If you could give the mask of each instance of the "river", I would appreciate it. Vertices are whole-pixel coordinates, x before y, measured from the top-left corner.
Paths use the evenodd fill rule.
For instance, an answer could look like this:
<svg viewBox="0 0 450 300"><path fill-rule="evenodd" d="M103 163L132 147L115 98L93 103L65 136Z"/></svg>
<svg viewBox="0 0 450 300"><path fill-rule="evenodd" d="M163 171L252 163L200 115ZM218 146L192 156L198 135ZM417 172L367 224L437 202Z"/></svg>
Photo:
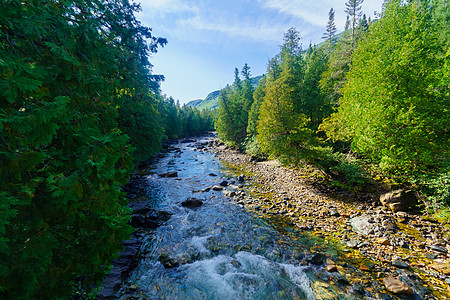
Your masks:
<svg viewBox="0 0 450 300"><path fill-rule="evenodd" d="M317 254L313 249L328 246L319 244L324 241L301 233L289 220L282 217L268 217L244 206L230 197L230 193L244 195L252 183L245 181L241 182L211 153L204 149L209 137L174 144L165 155L149 168L141 171L148 186L140 199L148 203L153 209L170 213L171 218L158 228L141 231L144 241L140 249L140 259L137 266L131 273L121 289L116 294L115 298L124 299L376 299L367 291L362 294L344 278L328 273L323 267L330 255ZM195 198L204 202L200 207L188 208L180 204L189 198ZM164 177L158 176L170 172L177 172L175 177Z"/></svg>

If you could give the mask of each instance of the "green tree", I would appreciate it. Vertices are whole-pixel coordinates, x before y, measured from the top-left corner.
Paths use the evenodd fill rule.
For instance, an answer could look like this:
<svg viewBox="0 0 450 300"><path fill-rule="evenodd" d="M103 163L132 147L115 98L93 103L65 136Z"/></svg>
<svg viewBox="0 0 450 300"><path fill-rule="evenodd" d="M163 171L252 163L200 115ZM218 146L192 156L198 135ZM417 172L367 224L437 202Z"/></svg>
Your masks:
<svg viewBox="0 0 450 300"><path fill-rule="evenodd" d="M351 141L352 149L380 164L383 170L395 174L407 175L436 168L448 161L449 149L448 131L450 102L449 89L450 80L448 74L449 55L445 42L439 38L439 28L433 20L428 6L416 1L405 4L400 1L389 1L382 18L370 27L364 43L360 43L353 56L353 67L348 76L348 80L343 89L343 98L337 112L323 126L330 138Z"/></svg>
<svg viewBox="0 0 450 300"><path fill-rule="evenodd" d="M247 136L248 114L253 102L253 96L254 88L251 82L250 73L250 68L246 63L242 70L242 75L244 76L244 80L242 81L239 76L239 70L235 68L235 80L233 86L224 88L219 95L219 107L216 122L216 130L217 128L219 138L232 145L237 146L241 146Z"/></svg>
<svg viewBox="0 0 450 300"><path fill-rule="evenodd" d="M149 29L141 26L133 14L139 8L125 1L23 1L7 0L0 3L0 127L2 134L0 145L0 208L0 299L52 299L69 297L75 280L87 287L98 284L109 270L112 259L122 247L121 241L128 238L131 228L128 224L129 212L121 188L126 182L132 166L130 139L119 128L119 115L126 124L123 113L137 112L139 122L155 116L152 108L153 94L160 78L151 76L146 55L165 41L152 36ZM152 122L139 128L152 128ZM137 131L129 131L132 136L138 135Z"/></svg>
<svg viewBox="0 0 450 300"><path fill-rule="evenodd" d="M326 40L325 41L328 45L327 44L330 53L333 49L336 42L336 40L335 36L337 31L335 23L335 12L333 8L331 8L328 14L328 19L326 27L326 31L321 38Z"/></svg>
<svg viewBox="0 0 450 300"><path fill-rule="evenodd" d="M351 39L352 47L354 46L356 42L356 38L355 31L359 21L361 17L361 4L365 1L363 0L348 0L345 4L346 8L345 11L351 19L350 21L351 35Z"/></svg>
<svg viewBox="0 0 450 300"><path fill-rule="evenodd" d="M257 132L257 124L259 116L260 108L264 98L265 96L267 83L267 78L268 77L264 76L263 77L260 81L258 86L255 91L253 95L254 101L249 112L248 122L247 133L250 137L255 136L256 136Z"/></svg>
<svg viewBox="0 0 450 300"><path fill-rule="evenodd" d="M310 54L306 56L306 68L303 82L302 83L301 112L307 116L309 120L308 127L316 132L323 119L331 114L332 110L332 104L320 88L320 81L324 72L327 70L328 64L328 57L325 52L325 48L311 47Z"/></svg>
<svg viewBox="0 0 450 300"><path fill-rule="evenodd" d="M260 115L257 127L257 139L263 151L273 157L279 157L289 159L296 155L299 149L308 146L312 136L311 131L306 126L309 121L305 114L301 113L301 83L304 77L304 73L305 63L301 53L300 36L298 32L292 27L285 35L281 51L277 57L269 66L266 93L260 109Z"/></svg>

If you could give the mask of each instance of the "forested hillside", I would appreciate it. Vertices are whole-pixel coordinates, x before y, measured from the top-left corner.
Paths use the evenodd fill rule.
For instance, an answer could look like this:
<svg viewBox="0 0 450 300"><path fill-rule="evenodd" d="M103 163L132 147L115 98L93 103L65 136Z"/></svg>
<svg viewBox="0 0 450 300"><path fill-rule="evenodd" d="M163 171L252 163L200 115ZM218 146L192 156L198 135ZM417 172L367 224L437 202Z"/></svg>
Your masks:
<svg viewBox="0 0 450 300"><path fill-rule="evenodd" d="M374 21L361 14L361 0L348 0L346 4L347 21L345 33L337 40L334 18L334 9L330 10L324 35L325 43L302 50L300 33L292 27L286 34L279 53L269 61L266 74L255 91L249 83L249 66L244 66L241 73L236 72L234 84L221 90L216 126L220 139L255 156L277 158L283 162L295 166L306 163L312 164L327 172L333 178L337 178L349 188L360 190L374 179L395 186L406 186L415 190L429 211L445 208L450 204L449 134L450 114L450 52L449 48L450 10L446 0L426 1L386 1L381 15Z"/></svg>
<svg viewBox="0 0 450 300"><path fill-rule="evenodd" d="M205 99L201 100L201 99L191 101L186 104L187 105L196 108L200 110L207 109L213 110L211 109L217 109L219 106L219 96L220 90L216 90L208 94ZM251 77L250 80L254 88L258 87L259 82L263 76L259 75L260 76Z"/></svg>
<svg viewBox="0 0 450 300"><path fill-rule="evenodd" d="M197 133L212 128L212 119L208 112L180 106L172 99L165 99L160 95L159 86L162 76L152 75L149 56L167 43L166 39L153 36L150 29L141 25L134 15L139 7L127 1L25 1L7 0L0 3L0 127L1 131L0 154L1 167L0 176L0 299L53 299L68 298L76 286L95 287L109 271L112 259L122 247L121 241L128 238L131 228L128 224L129 212L122 188L134 166L158 152L164 140Z"/></svg>

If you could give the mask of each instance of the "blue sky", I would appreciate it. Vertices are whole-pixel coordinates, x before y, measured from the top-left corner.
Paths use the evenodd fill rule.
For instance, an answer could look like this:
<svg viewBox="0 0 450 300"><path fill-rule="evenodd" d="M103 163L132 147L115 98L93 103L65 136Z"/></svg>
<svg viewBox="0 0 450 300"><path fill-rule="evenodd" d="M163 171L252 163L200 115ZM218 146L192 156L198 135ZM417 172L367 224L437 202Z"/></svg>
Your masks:
<svg viewBox="0 0 450 300"><path fill-rule="evenodd" d="M209 92L220 89L233 82L235 66L241 69L246 62L250 66L252 75L256 76L265 73L268 60L277 54L285 32L291 27L295 27L301 34L303 47L306 48L311 43L320 43L328 18L328 11L332 6L336 10L335 21L339 32L343 30L346 17L344 10L346 0L182 0L135 0L141 3L142 11L137 16L142 23L151 28L154 36L168 38L168 44L151 57L150 61L154 65L153 74L163 74L167 79L161 84L162 92L185 103L191 100L205 98ZM362 5L363 13L373 18L375 11L380 12L383 0L365 0Z"/></svg>

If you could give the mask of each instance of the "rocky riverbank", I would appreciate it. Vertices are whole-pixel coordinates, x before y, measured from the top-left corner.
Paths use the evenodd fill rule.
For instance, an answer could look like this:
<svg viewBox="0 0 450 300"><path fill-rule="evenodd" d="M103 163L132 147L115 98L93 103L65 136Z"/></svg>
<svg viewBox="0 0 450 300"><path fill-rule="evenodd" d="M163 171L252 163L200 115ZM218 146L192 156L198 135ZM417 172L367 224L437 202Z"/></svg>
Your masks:
<svg viewBox="0 0 450 300"><path fill-rule="evenodd" d="M335 262L325 256L319 262L327 274L336 273L356 291L363 295L379 295L373 298L392 299L450 299L450 261L449 257L450 245L450 226L416 212L408 212L388 201L379 201L382 192L364 193L356 193L319 183L326 175L312 168L295 170L283 167L275 161L254 162L249 156L230 149L217 140L213 140L204 146L206 151L211 151L228 167L232 184L224 188L224 194L237 203L266 217L277 216L287 217L299 230L334 244L339 249L341 260ZM353 266L347 265L346 260L351 262ZM335 281L329 279L330 285ZM386 195L380 199L385 200Z"/></svg>

